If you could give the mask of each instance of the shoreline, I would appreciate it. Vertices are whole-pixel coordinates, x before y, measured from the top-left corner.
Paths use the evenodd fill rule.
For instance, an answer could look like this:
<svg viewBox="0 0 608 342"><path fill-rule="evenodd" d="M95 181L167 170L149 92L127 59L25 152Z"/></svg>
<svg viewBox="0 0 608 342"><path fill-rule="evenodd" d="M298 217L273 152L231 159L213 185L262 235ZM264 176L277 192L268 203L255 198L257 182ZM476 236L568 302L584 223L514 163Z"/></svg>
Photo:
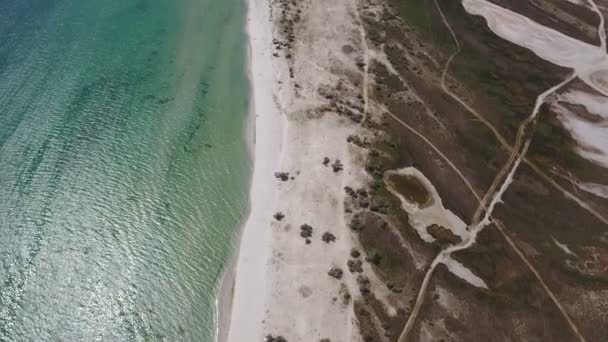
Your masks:
<svg viewBox="0 0 608 342"><path fill-rule="evenodd" d="M232 242L233 246L221 273L219 284L216 290L215 310L215 342L222 342L227 341L228 332L230 328L230 322L232 310L236 274L238 262L240 245L244 242L242 240L245 227L251 214L253 173L252 171L249 181L247 185L249 190L248 197L248 206L237 226L237 230ZM253 78L251 69L252 55L251 39L248 28L249 16L249 1L245 0L246 6L246 12L244 18L244 30L247 44L246 49L245 60L246 66L245 70L249 87L249 96L245 119L244 132L248 159L253 172L255 165L255 131L256 127L255 122L255 101L253 91Z"/></svg>
<svg viewBox="0 0 608 342"><path fill-rule="evenodd" d="M267 1L260 3L247 0L245 30L248 42L247 55L247 74L250 87L250 96L245 131L248 151L253 168L250 184L249 199L249 209L235 239L234 250L228 261L218 289L217 304L217 328L216 341L246 341L252 336L263 337L262 324L264 313L264 294L266 289L268 261L271 249L271 231L264 227L270 227L278 193L272 174L279 168L282 142L286 128L283 117L273 101L277 92L274 65L271 54L272 26ZM238 326L238 330L230 328Z"/></svg>

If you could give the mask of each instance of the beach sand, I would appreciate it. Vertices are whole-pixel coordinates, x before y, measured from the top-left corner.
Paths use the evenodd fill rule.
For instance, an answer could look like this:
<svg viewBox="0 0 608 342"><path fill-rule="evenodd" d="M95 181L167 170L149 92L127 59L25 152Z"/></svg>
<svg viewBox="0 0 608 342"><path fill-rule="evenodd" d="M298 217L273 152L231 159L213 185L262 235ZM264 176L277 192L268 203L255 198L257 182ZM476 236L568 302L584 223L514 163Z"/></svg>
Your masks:
<svg viewBox="0 0 608 342"><path fill-rule="evenodd" d="M255 158L251 194L251 213L243 229L235 270L228 341L262 341L265 335L282 336L289 341L310 341L329 338L333 341L356 341L360 339L352 304L357 287L356 274L350 274L346 266L352 250L357 244L348 227L345 212L345 186L356 188L365 186L369 177L364 170L366 151L348 142L348 137L355 133L365 134L360 125L347 117L325 111L331 100L320 94L324 88L335 88L342 81L327 71L339 67L338 74L346 73L343 98L363 108L362 87L353 84L365 82L363 73L356 64L357 58L363 57L341 46L361 44L354 3L339 1L331 5L320 4L307 7L305 18L296 19L309 22L299 25L282 25L278 22L287 9L290 23L299 12L285 2L249 1L247 27L250 40L250 73L252 85L252 99L251 114L254 118L255 134L253 153ZM339 280L327 274L334 267L343 269L344 276ZM312 233L308 240L301 235L302 224L312 226ZM276 172L288 173L287 180L276 178ZM295 42L288 37L297 30L299 39ZM285 216L280 221L272 217L279 211ZM324 242L322 235L335 237L335 241Z"/></svg>
<svg viewBox="0 0 608 342"><path fill-rule="evenodd" d="M250 117L250 127L253 131L251 153L255 161L250 193L250 213L240 237L240 246L236 257L235 274L226 276L224 288L229 287L231 291L225 291L230 298L227 304L230 314L220 319L229 319L228 332L220 332L221 339L225 333L227 341L261 340L265 301L264 293L267 286L267 262L270 254L271 236L270 225L278 194L272 175L279 166L285 128L285 119L275 101L277 68L271 61L271 48L272 26L266 1L248 1L247 30L249 38L249 75L251 84Z"/></svg>

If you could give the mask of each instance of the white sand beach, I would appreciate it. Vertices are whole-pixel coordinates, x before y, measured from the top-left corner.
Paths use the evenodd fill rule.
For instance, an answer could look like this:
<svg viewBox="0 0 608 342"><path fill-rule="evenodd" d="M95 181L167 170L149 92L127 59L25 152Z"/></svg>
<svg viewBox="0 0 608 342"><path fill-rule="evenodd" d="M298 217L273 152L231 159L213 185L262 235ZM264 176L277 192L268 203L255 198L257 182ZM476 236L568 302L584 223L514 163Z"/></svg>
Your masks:
<svg viewBox="0 0 608 342"><path fill-rule="evenodd" d="M285 337L289 341L314 341L329 338L333 341L356 341L360 339L351 303L343 303L344 296L355 298L356 274L346 274L339 280L328 276L331 267L344 267L356 242L347 226L344 187L364 187L368 177L364 170L365 151L347 141L348 136L361 130L361 126L333 113L327 114L318 109L330 101L318 94L320 88L336 86L341 79L327 71L337 66L354 79L346 88L344 97L361 104L361 88L351 84L364 81L363 75L356 65L356 54L342 52L341 47L348 44L361 44L358 28L354 25L356 17L354 2L341 1L329 7L325 5L308 8L306 30L300 33L301 40L279 57L276 51L278 24L272 21L282 10L277 2L272 6L266 1L249 1L247 25L250 42L250 70L253 100L251 109L255 127L254 151L255 162L251 193L251 211L243 231L236 266L231 315L227 340L232 342L261 341L268 335ZM312 226L313 231L308 243L300 234L303 224ZM290 173L288 180L282 181L275 176L276 172ZM329 233L336 239L331 242L322 242L322 236ZM272 217L279 211L285 216L280 221ZM340 165L343 170L335 171L332 165ZM332 27L327 23L337 23Z"/></svg>
<svg viewBox="0 0 608 342"><path fill-rule="evenodd" d="M249 38L249 75L251 84L250 129L254 129L251 152L255 161L250 193L250 214L243 229L233 279L232 297L230 301L229 329L227 333L227 341L236 341L261 340L262 332L262 318L264 314L264 293L267 286L267 261L270 255L271 235L269 227L272 219L273 211L276 206L278 193L272 174L279 166L284 134L286 128L285 119L274 100L276 95L276 66L272 63L271 48L272 26L266 1L248 1L247 30Z"/></svg>

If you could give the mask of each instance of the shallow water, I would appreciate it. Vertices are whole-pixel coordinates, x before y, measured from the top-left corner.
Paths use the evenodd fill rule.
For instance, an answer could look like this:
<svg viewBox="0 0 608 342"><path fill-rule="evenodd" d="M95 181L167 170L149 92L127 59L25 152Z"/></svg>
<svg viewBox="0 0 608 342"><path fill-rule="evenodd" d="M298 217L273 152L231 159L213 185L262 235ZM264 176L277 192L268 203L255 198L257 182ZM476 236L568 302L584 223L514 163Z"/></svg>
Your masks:
<svg viewBox="0 0 608 342"><path fill-rule="evenodd" d="M229 253L237 225L246 207L249 166L243 131L247 100L247 83L244 70L244 3L240 0L9 0L0 2L0 341L212 341L214 330L214 292L218 284L218 274Z"/></svg>

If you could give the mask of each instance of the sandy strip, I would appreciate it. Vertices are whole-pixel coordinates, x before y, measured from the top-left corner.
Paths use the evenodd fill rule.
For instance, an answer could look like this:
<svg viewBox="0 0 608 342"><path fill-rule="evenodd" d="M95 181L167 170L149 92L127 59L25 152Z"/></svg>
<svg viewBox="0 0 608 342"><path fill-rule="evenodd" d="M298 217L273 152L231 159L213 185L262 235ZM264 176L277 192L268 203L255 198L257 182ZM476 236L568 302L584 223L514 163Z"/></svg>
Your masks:
<svg viewBox="0 0 608 342"><path fill-rule="evenodd" d="M335 91L341 100L363 108L366 77L356 62L361 55L355 51L367 51L359 33L355 3L351 0L337 0L330 3L311 2L302 7L283 10L287 3L250 0L247 25L250 38L250 63L255 119L255 163L251 194L251 214L244 228L236 269L230 326L226 340L231 342L262 341L266 334L283 337L292 342L306 342L323 340L357 342L361 340L353 303L360 298L358 279L361 275L372 287L381 284L362 254L359 261L362 270L350 272L351 248L359 248L356 237L347 224L354 210L361 210L347 201L345 187L363 190L371 179L363 167L368 151L349 142L349 137L354 134L363 137L368 133L362 126L346 116L330 110L330 100L320 94L320 90ZM295 12L302 19L294 28L293 45L274 50L273 44L287 41L284 15L294 16ZM377 286L375 294L391 314L396 314L397 308L388 303L389 290L384 286ZM337 278L329 275L329 270L338 268L345 273ZM289 179L277 180L274 172L288 172ZM308 241L301 236L305 225L312 229ZM350 84L359 83L359 87L338 86L343 79ZM280 211L286 215L281 221L274 220L273 215ZM342 48L348 44L353 45L348 53ZM333 241L324 240L322 236L333 236Z"/></svg>
<svg viewBox="0 0 608 342"><path fill-rule="evenodd" d="M249 38L249 73L252 90L250 107L251 125L254 130L252 154L255 160L250 195L250 213L242 232L235 270L229 329L227 337L227 341L262 341L262 322L264 315L264 295L267 284L267 266L271 245L271 232L269 228L277 201L277 191L273 174L279 165L284 133L285 121L273 100L276 93L276 74L271 55L272 24L270 20L268 1L248 1L247 30Z"/></svg>

